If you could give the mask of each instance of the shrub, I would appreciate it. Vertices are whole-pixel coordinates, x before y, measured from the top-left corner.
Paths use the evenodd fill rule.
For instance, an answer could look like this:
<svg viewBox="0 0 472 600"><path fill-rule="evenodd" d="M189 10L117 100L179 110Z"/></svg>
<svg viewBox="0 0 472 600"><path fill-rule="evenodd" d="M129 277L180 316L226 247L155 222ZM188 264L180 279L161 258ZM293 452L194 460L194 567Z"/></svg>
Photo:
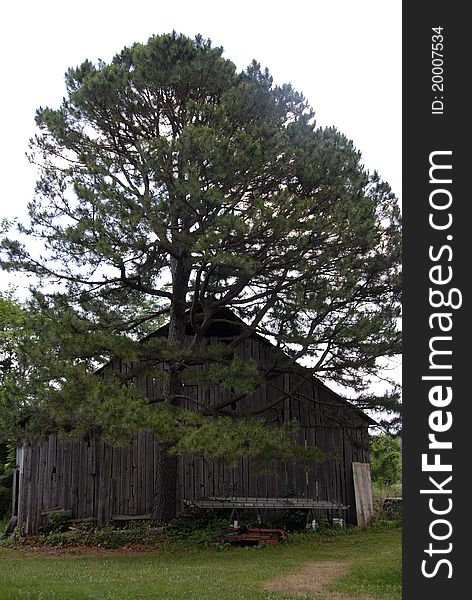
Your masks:
<svg viewBox="0 0 472 600"><path fill-rule="evenodd" d="M374 484L372 489L373 495L373 517L374 521L384 520L391 518L401 518L401 508L398 512L398 514L390 514L389 511L385 510L384 503L384 499L387 497L402 497L402 484L390 485L390 486Z"/></svg>
<svg viewBox="0 0 472 600"><path fill-rule="evenodd" d="M205 545L210 545L220 538L227 529L229 524L228 518L218 516L210 511L199 510L179 517L175 519L167 526L166 531L170 537L176 540L188 540L195 543Z"/></svg>
<svg viewBox="0 0 472 600"><path fill-rule="evenodd" d="M46 522L40 529L41 533L48 534L60 533L66 531L68 528L68 517L58 512L53 512L48 515Z"/></svg>
<svg viewBox="0 0 472 600"><path fill-rule="evenodd" d="M84 530L81 525L77 528L71 528L67 531L56 531L34 536L21 537L17 534L0 542L3 546L41 546L64 547L84 546L97 547L108 549L114 549L126 547L140 547L145 546L151 548L162 542L163 537L152 533L148 524L144 523L139 523L127 528L118 528L110 524L98 530Z"/></svg>

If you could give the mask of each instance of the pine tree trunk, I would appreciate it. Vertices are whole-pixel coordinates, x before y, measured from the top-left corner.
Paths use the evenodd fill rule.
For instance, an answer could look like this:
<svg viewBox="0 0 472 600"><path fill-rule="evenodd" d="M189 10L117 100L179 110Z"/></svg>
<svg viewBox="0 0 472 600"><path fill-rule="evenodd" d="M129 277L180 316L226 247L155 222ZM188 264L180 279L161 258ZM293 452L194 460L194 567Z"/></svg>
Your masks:
<svg viewBox="0 0 472 600"><path fill-rule="evenodd" d="M162 525L167 523L176 516L177 493L178 461L178 457L169 453L170 444L163 442L159 444L159 450L155 467L155 487L153 503L153 508L151 516L151 522L156 525ZM174 372L169 372L166 384L167 392L170 396L176 393L176 389L180 382L180 377Z"/></svg>
<svg viewBox="0 0 472 600"><path fill-rule="evenodd" d="M178 476L177 465L178 457L168 453L169 445L164 443L160 443L155 471L156 483L156 487L151 518L152 523L156 525L161 525L167 523L176 516L176 502L177 476Z"/></svg>
<svg viewBox="0 0 472 600"><path fill-rule="evenodd" d="M151 520L152 524L163 524L167 523L176 516L177 495L178 457L169 453L170 443L160 443L155 472L155 488ZM170 348L181 348L185 341L186 317L186 306L185 301L190 271L182 260L171 259L171 267L173 283L173 297L170 314L168 341ZM181 379L179 371L171 364L166 364L167 378L164 385L163 395L167 402L172 402L175 395L179 393L181 385Z"/></svg>

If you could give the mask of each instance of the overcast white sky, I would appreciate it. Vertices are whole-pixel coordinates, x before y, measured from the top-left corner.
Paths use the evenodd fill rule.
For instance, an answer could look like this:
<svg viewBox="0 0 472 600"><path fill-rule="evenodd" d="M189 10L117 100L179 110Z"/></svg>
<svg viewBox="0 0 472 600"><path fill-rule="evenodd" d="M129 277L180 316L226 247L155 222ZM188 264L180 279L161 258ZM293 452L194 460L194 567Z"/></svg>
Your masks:
<svg viewBox="0 0 472 600"><path fill-rule="evenodd" d="M58 106L64 93L63 74L68 67L77 65L87 58L108 60L125 45L147 40L151 34L174 30L193 36L200 33L225 49L225 55L243 69L254 58L269 68L277 83L290 82L307 97L316 112L318 125L335 125L350 138L363 153L364 163L370 170L377 169L400 196L401 188L401 0L320 0L283 2L190 0L160 1L84 0L77 2L42 0L4 4L0 10L1 31L0 38L2 60L0 110L2 142L0 146L1 190L1 215L21 214L32 193L35 173L24 157L28 139L33 131L34 110L41 105Z"/></svg>

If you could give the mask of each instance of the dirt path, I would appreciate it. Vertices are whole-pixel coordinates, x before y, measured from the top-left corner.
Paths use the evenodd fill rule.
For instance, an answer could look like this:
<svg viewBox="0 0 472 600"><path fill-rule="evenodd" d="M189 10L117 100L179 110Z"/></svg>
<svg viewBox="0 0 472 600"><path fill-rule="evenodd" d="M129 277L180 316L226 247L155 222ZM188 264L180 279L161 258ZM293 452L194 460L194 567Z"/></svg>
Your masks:
<svg viewBox="0 0 472 600"><path fill-rule="evenodd" d="M351 565L347 562L331 562L328 561L311 563L299 571L284 576L266 583L264 587L269 590L317 600L374 600L374 598L367 596L347 596L339 593L331 592L326 589L327 585L337 578L347 574Z"/></svg>

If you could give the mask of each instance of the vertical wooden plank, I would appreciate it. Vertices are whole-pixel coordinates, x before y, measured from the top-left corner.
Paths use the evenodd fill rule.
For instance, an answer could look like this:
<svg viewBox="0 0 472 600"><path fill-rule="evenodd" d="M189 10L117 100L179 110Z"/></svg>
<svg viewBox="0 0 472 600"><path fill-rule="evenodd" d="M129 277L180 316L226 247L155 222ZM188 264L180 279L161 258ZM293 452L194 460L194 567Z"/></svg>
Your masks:
<svg viewBox="0 0 472 600"><path fill-rule="evenodd" d="M119 467L120 495L119 501L117 504L116 509L114 509L114 513L125 514L133 514L132 504L130 500L132 492L132 446L129 445L121 448L116 460L119 461L120 469Z"/></svg>
<svg viewBox="0 0 472 600"><path fill-rule="evenodd" d="M129 514L137 514L138 510L138 445L137 436L135 436L130 448L131 452L130 488L129 509Z"/></svg>
<svg viewBox="0 0 472 600"><path fill-rule="evenodd" d="M82 437L79 441L79 462L78 466L79 470L79 479L78 500L77 517L82 518L87 517L86 511L87 491L87 480L88 476L87 469L87 446L88 442Z"/></svg>
<svg viewBox="0 0 472 600"><path fill-rule="evenodd" d="M330 458L326 463L326 486L327 492L326 499L329 501L335 501L334 471L335 467L335 461L331 458L334 452L334 444L333 429L330 425L330 427L325 428L325 436L326 450Z"/></svg>
<svg viewBox="0 0 472 600"><path fill-rule="evenodd" d="M121 477L121 459L124 448L106 444L107 450L110 454L108 481L108 499L106 502L108 517L108 521L112 515L122 512Z"/></svg>
<svg viewBox="0 0 472 600"><path fill-rule="evenodd" d="M106 466L104 448L104 444L101 439L97 439L96 453L98 464L96 483L95 517L97 526L101 526L105 523L104 519L103 500L103 482L105 474Z"/></svg>
<svg viewBox="0 0 472 600"><path fill-rule="evenodd" d="M370 463L370 449L369 440L368 429L369 428L365 427L360 430L361 431L362 453L362 462L369 463Z"/></svg>
<svg viewBox="0 0 472 600"><path fill-rule="evenodd" d="M269 494L269 489L274 490L273 480L275 475L272 470L272 461L265 460L263 465L258 464L256 471L256 497L263 498L274 497L274 494Z"/></svg>
<svg viewBox="0 0 472 600"><path fill-rule="evenodd" d="M233 474L234 482L235 495L241 497L243 494L243 487L244 489L243 480L243 462L241 458L236 461Z"/></svg>
<svg viewBox="0 0 472 600"><path fill-rule="evenodd" d="M94 475L94 489L93 502L92 515L98 523L99 507L100 489L102 473L102 466L103 456L102 445L99 437L94 437L94 452L95 456Z"/></svg>
<svg viewBox="0 0 472 600"><path fill-rule="evenodd" d="M204 465L204 475L205 491L204 496L207 497L214 496L214 484L213 479L214 461L205 459L203 459Z"/></svg>
<svg viewBox="0 0 472 600"><path fill-rule="evenodd" d="M314 421L315 408L314 399L314 383L310 381L304 383L301 388L302 393L306 395L310 400L305 402L305 417L306 419L305 426L310 427L314 426L315 422Z"/></svg>
<svg viewBox="0 0 472 600"><path fill-rule="evenodd" d="M337 488L339 496L339 501L343 504L347 504L345 480L346 477L345 474L346 467L344 463L344 449L343 432L341 427L336 427L335 432L335 436L336 452L339 457L337 472Z"/></svg>
<svg viewBox="0 0 472 600"><path fill-rule="evenodd" d="M295 462L294 460L295 482L296 495L299 497L306 497L307 493L306 474L306 463L301 461ZM305 447L305 428L301 427L296 439L297 444Z"/></svg>
<svg viewBox="0 0 472 600"><path fill-rule="evenodd" d="M154 493L157 489L158 483L156 473L156 467L158 463L159 447L158 441L156 440L154 436L153 437L153 467L152 480L153 492L153 496L154 498ZM184 458L184 464L185 462L185 456Z"/></svg>
<svg viewBox="0 0 472 600"><path fill-rule="evenodd" d="M88 518L93 517L94 494L95 486L95 441L93 438L87 440L86 449L86 492L85 515Z"/></svg>
<svg viewBox="0 0 472 600"><path fill-rule="evenodd" d="M154 491L153 484L154 475L153 474L154 467L153 452L153 435L151 431L146 431L145 442L145 513L149 513L152 511ZM181 475L181 459L179 456L178 463L178 491L179 499L182 500Z"/></svg>
<svg viewBox="0 0 472 600"><path fill-rule="evenodd" d="M48 500L49 489L46 489L45 482L47 467L47 456L48 454L47 441L43 440L39 445L39 459L37 465L36 488L37 486L37 507L36 509L39 513L45 506L45 504Z"/></svg>
<svg viewBox="0 0 472 600"><path fill-rule="evenodd" d="M81 517L85 518L89 516L87 509L89 497L89 482L90 478L89 465L89 437L81 439L81 455L80 462L81 460L80 469L81 473L79 477L81 485L80 484L81 502Z"/></svg>
<svg viewBox="0 0 472 600"><path fill-rule="evenodd" d="M18 515L20 532L28 534L29 496L31 488L30 484L31 472L31 468L30 447L24 443L21 447L20 473L19 490L19 494Z"/></svg>
<svg viewBox="0 0 472 600"><path fill-rule="evenodd" d="M43 490L41 507L41 510L46 509L50 506L53 506L52 490L50 484L53 464L48 465L49 457L49 436L44 439L41 445L42 455L42 459L38 481L38 483ZM51 455L51 464L54 460Z"/></svg>
<svg viewBox="0 0 472 600"><path fill-rule="evenodd" d="M64 492L63 482L64 468L63 441L54 433L54 438L53 465L51 478L51 482L53 490L53 501L54 505L65 509Z"/></svg>
<svg viewBox="0 0 472 600"><path fill-rule="evenodd" d="M189 457L190 479L193 492L192 491L193 497L194 499L198 498L198 488L196 485L195 463L195 457L193 456L189 456Z"/></svg>
<svg viewBox="0 0 472 600"><path fill-rule="evenodd" d="M49 442L50 450L48 464L50 460L52 464L49 466L51 475L51 501L53 505L64 508L64 503L62 489L62 476L63 472L62 463L63 459L61 449L61 443L56 434L51 434L49 437Z"/></svg>
<svg viewBox="0 0 472 600"><path fill-rule="evenodd" d="M272 459L269 464L269 477L267 485L267 497L271 497L278 498L279 496L279 481L278 477L279 465L279 461L275 459Z"/></svg>
<svg viewBox="0 0 472 600"><path fill-rule="evenodd" d="M362 434L359 427L353 427L353 435L354 439L353 446L352 458L353 462L363 462Z"/></svg>
<svg viewBox="0 0 472 600"><path fill-rule="evenodd" d="M259 367L262 371L268 363L268 348L266 344L262 342L259 342L259 354L258 361ZM268 403L270 398L267 384L262 384L259 388L259 405L260 409L264 408Z"/></svg>
<svg viewBox="0 0 472 600"><path fill-rule="evenodd" d="M31 448L31 478L30 483L31 489L29 513L31 516L31 532L36 534L39 523L40 517L40 502L41 504L40 490L38 490L38 486L40 467L40 459L41 445Z"/></svg>
<svg viewBox="0 0 472 600"><path fill-rule="evenodd" d="M177 504L176 511L177 515L181 514L185 509L185 505L183 501L186 497L185 498L184 477L184 472L183 457L178 455L177 460L177 487L176 494Z"/></svg>
<svg viewBox="0 0 472 600"><path fill-rule="evenodd" d="M208 469L208 465L207 460L203 457L199 457L200 479L201 483L200 484L200 498L204 498L208 496L207 486L208 472L207 474Z"/></svg>
<svg viewBox="0 0 472 600"><path fill-rule="evenodd" d="M331 429L331 442L333 450L334 459L333 460L333 501L339 501L341 495L340 491L339 474L339 459L337 441L336 434L337 426L333 426Z"/></svg>
<svg viewBox="0 0 472 600"><path fill-rule="evenodd" d="M42 509L46 509L56 507L54 495L54 490L52 486L53 470L55 461L54 448L52 443L52 438L54 434L49 434L41 444L42 464L40 476L40 481L38 481L38 485L42 488Z"/></svg>
<svg viewBox="0 0 472 600"><path fill-rule="evenodd" d="M223 494L225 497L232 496L233 476L232 470L230 465L223 463L222 467L223 481Z"/></svg>
<svg viewBox="0 0 472 600"><path fill-rule="evenodd" d="M121 465L121 458L123 451L126 451L126 447L122 447L110 446L111 450L111 461L110 484L110 489L109 510L110 516L121 513L122 511L122 497L120 485L121 479L120 469Z"/></svg>
<svg viewBox="0 0 472 600"><path fill-rule="evenodd" d="M29 525L29 507L30 503L29 498L31 490L30 482L31 476L31 463L30 448L27 444L23 444L23 468L22 470L23 474L20 483L20 511L21 519L19 516L20 526L20 531L26 534L28 533Z"/></svg>
<svg viewBox="0 0 472 600"><path fill-rule="evenodd" d="M28 486L29 490L28 499L28 524L29 528L28 533L36 533L35 525L36 523L36 496L37 466L39 450L37 445L36 447L30 446L29 477Z"/></svg>
<svg viewBox="0 0 472 600"><path fill-rule="evenodd" d="M112 447L100 440L99 445L99 455L102 457L101 462L100 474L98 490L98 501L97 505L98 509L97 522L99 527L103 526L110 520L110 495L113 457L112 452Z"/></svg>
<svg viewBox="0 0 472 600"><path fill-rule="evenodd" d="M259 366L261 363L261 356L263 353L263 349L261 346L261 341L258 339L254 339L250 338L245 345L246 360L254 360ZM257 387L248 399L245 408L248 409L253 408L259 410L262 408L263 400L264 400L261 387Z"/></svg>
<svg viewBox="0 0 472 600"><path fill-rule="evenodd" d="M145 490L145 454L146 450L145 443L145 430L141 430L137 432L137 503L136 510L137 514L144 514L146 493Z"/></svg>
<svg viewBox="0 0 472 600"><path fill-rule="evenodd" d="M300 399L297 399L297 394L296 392L292 395L295 397L291 399L292 409L292 419L295 419L299 425L299 426L303 426L306 422L306 416L304 410L304 406ZM292 373L285 377L287 381L285 391L292 393L291 392L299 382L300 378Z"/></svg>
<svg viewBox="0 0 472 600"><path fill-rule="evenodd" d="M354 484L356 507L357 523L359 528L363 529L367 528L372 522L373 512L372 491L370 469L370 465L367 463L352 462Z"/></svg>
<svg viewBox="0 0 472 600"><path fill-rule="evenodd" d="M345 475L345 484L347 499L347 503L350 507L347 512L347 519L349 523L356 523L357 519L355 507L355 501L354 486L352 468L352 458L351 429L345 428L344 430L344 453Z"/></svg>
<svg viewBox="0 0 472 600"><path fill-rule="evenodd" d="M200 497L202 498L207 496L206 484L207 480L207 472L206 474L207 466L207 462L203 457L199 457L200 480Z"/></svg>
<svg viewBox="0 0 472 600"><path fill-rule="evenodd" d="M321 500L327 500L329 495L328 488L328 470L327 465L328 461L325 460L320 463L318 470L318 492ZM316 431L316 442L318 447L326 454L327 453L326 432L326 428L323 426L319 426Z"/></svg>
<svg viewBox="0 0 472 600"><path fill-rule="evenodd" d="M202 498L202 484L203 486L202 477L202 460L198 457L194 456L192 460L195 495L196 498Z"/></svg>
<svg viewBox="0 0 472 600"><path fill-rule="evenodd" d="M195 492L193 470L193 461L191 456L188 455L184 457L185 459L185 477L186 495L188 499L192 500L196 499Z"/></svg>
<svg viewBox="0 0 472 600"><path fill-rule="evenodd" d="M70 481L70 505L69 507L72 512L72 517L78 518L78 510L77 506L78 502L78 478L79 474L78 469L80 455L78 449L78 442L79 441L75 440L70 443L71 464Z"/></svg>
<svg viewBox="0 0 472 600"><path fill-rule="evenodd" d="M70 442L62 442L63 452L63 476L62 481L64 504L64 508L68 510L72 510L71 485L71 479L72 467L71 462L72 450L72 446Z"/></svg>
<svg viewBox="0 0 472 600"><path fill-rule="evenodd" d="M238 493L240 497L248 497L247 470L247 458L240 458L239 463L239 474L238 472L239 480L239 491Z"/></svg>
<svg viewBox="0 0 472 600"><path fill-rule="evenodd" d="M306 494L307 498L313 498L312 493L313 468L312 461L307 460L305 463L305 482ZM312 447L311 432L312 428L308 426L304 428L304 438L306 447Z"/></svg>
<svg viewBox="0 0 472 600"><path fill-rule="evenodd" d="M225 493L224 488L224 469L223 465L221 461L215 461L215 470L214 468L215 475L214 479L215 483L215 496L224 496Z"/></svg>

